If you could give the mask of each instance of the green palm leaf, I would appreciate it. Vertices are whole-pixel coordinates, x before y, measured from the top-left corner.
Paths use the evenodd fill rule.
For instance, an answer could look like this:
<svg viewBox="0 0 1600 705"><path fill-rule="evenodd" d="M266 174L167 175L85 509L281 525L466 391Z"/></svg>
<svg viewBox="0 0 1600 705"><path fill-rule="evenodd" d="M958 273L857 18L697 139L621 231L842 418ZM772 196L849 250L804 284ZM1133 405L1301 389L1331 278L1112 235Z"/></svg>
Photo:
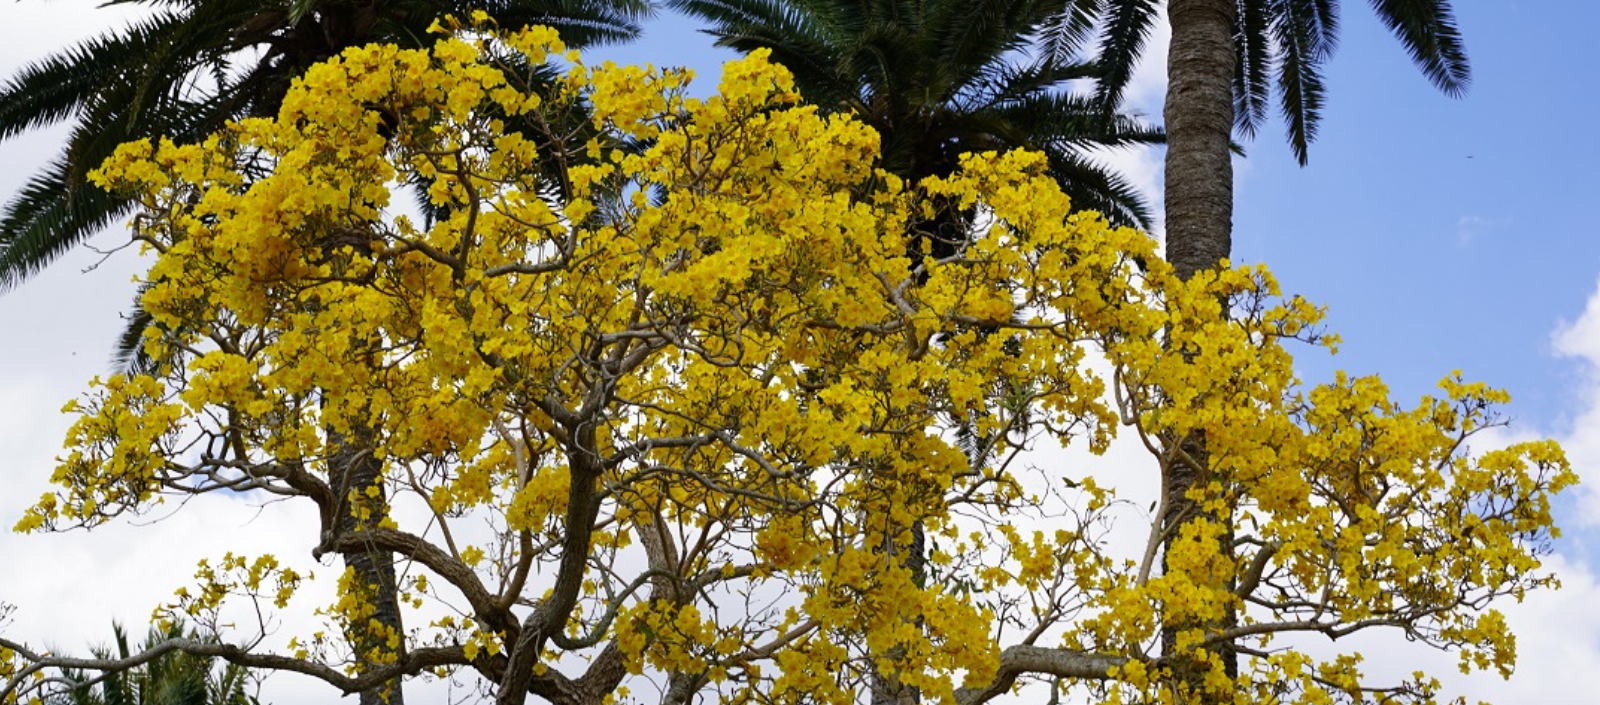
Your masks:
<svg viewBox="0 0 1600 705"><path fill-rule="evenodd" d="M1450 96L1460 96L1470 84L1470 70L1462 38L1448 0L1370 0L1379 17L1391 30L1411 55L1415 63L1438 89Z"/></svg>
<svg viewBox="0 0 1600 705"><path fill-rule="evenodd" d="M152 49L162 35L181 22L181 17L165 14L136 23L117 34L89 40L60 53L27 65L0 86L0 140L10 139L28 131L56 123L71 116L94 97L125 78L130 60Z"/></svg>
<svg viewBox="0 0 1600 705"><path fill-rule="evenodd" d="M1097 61L1103 66L1104 74L1098 88L1101 103L1108 112L1120 103L1153 27L1159 6L1155 0L1104 0L1104 27L1101 33L1100 52Z"/></svg>
<svg viewBox="0 0 1600 705"><path fill-rule="evenodd" d="M1238 27L1235 34L1236 66L1234 84L1235 111L1234 120L1236 129L1245 136L1253 137L1260 125L1266 118L1271 89L1270 76L1273 58L1270 35L1267 31L1271 15L1265 2L1241 3L1239 10Z"/></svg>
<svg viewBox="0 0 1600 705"><path fill-rule="evenodd" d="M1284 12L1275 15L1272 22L1272 35L1279 47L1280 57L1278 80L1282 112L1287 124L1288 139L1295 158L1303 167L1308 161L1309 143L1314 140L1325 92L1311 18L1304 13Z"/></svg>
<svg viewBox="0 0 1600 705"><path fill-rule="evenodd" d="M1321 69L1336 50L1340 25L1338 0L1236 0L1234 43L1233 113L1235 130L1252 138L1265 120L1274 89L1287 129L1287 138L1297 162L1306 165L1327 91ZM1046 47L1082 36L1083 26L1101 26L1098 61L1104 68L1099 93L1108 106L1120 98L1141 55L1158 7L1154 0L1062 0L1063 6L1041 37ZM1464 46L1449 0L1368 0L1378 16L1404 46L1424 74L1445 94L1459 97L1470 83L1470 69Z"/></svg>

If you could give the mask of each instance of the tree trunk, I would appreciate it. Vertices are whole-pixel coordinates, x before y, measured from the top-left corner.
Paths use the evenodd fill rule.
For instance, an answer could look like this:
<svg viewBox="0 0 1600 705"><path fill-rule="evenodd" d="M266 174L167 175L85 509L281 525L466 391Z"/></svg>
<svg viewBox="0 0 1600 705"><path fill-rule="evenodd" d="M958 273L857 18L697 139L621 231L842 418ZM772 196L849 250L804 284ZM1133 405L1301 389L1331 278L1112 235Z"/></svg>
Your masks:
<svg viewBox="0 0 1600 705"><path fill-rule="evenodd" d="M382 462L372 455L372 434L370 429L357 429L352 438L329 432L329 444L332 449L330 467L339 505L338 531L347 532L370 528L388 511L380 477ZM363 585L376 588L373 619L400 636L403 649L404 633L399 606L393 554L375 549L343 554L346 566L352 570ZM360 705L404 705L402 682L399 679L360 693ZM363 659L362 652L375 647L387 650L388 646L359 625L349 634L358 662ZM382 509L372 512L364 522L358 514L362 506ZM365 490L375 486L380 494L375 498L365 498ZM353 494L366 499L352 501Z"/></svg>
<svg viewBox="0 0 1600 705"><path fill-rule="evenodd" d="M1232 181L1230 138L1234 120L1232 82L1236 62L1233 40L1236 12L1234 0L1170 0L1168 10L1171 33L1168 63L1169 84L1163 111L1168 140L1165 161L1165 197L1166 258L1174 265L1179 276L1185 279L1229 256L1231 247Z"/></svg>
<svg viewBox="0 0 1600 705"><path fill-rule="evenodd" d="M1165 163L1165 206L1166 256L1180 278L1188 280L1201 270L1213 268L1230 255L1233 192L1230 141L1234 121L1233 82L1236 60L1234 44L1237 7L1235 0L1168 0L1168 15L1171 31L1168 64L1169 85L1163 112L1168 139ZM1163 563L1182 524L1203 517L1198 506L1185 495L1209 475L1204 435L1185 440L1185 450L1198 466L1180 462L1169 469L1166 513L1160 518L1167 535ZM1203 664L1174 652L1177 633L1197 626L1226 626L1237 620L1231 608L1221 625L1196 625L1162 621L1163 656L1169 659L1177 682L1198 688L1204 676ZM1230 679L1238 675L1238 657L1233 648L1214 646ZM1231 702L1231 693L1202 694L1201 703ZM1231 530L1222 539L1222 551L1231 551ZM1225 521L1229 517L1209 517Z"/></svg>
<svg viewBox="0 0 1600 705"><path fill-rule="evenodd" d="M903 554L895 549L893 536L885 538L883 550L890 554L890 559L898 562L911 573L914 584L920 589L926 589L926 558L927 554L925 528L922 520L916 520L911 527L911 542ZM918 688L902 684L899 672L884 673L874 668L871 679L871 705L921 705L922 699ZM897 661L905 655L903 649L895 648L888 655ZM916 623L919 630L924 625L920 619Z"/></svg>

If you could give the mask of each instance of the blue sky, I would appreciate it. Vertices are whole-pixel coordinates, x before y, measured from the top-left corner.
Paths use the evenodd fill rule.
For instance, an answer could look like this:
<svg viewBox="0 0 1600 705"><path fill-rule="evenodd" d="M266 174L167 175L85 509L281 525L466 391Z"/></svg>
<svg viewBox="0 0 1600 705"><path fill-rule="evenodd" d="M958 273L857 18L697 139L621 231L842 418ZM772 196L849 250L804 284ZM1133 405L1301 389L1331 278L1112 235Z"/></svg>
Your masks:
<svg viewBox="0 0 1600 705"><path fill-rule="evenodd" d="M1590 124L1600 111L1600 62L1593 53L1593 28L1600 25L1600 4L1587 0L1462 0L1455 4L1473 66L1473 87L1463 99L1446 98L1432 87L1362 1L1346 0L1340 49L1328 67L1329 101L1308 168L1299 168L1284 145L1282 122L1270 120L1236 166L1235 262L1268 263L1286 290L1328 306L1330 327L1345 339L1337 358L1307 351L1300 366L1309 381L1327 379L1335 368L1383 375L1400 400L1414 400L1453 368L1512 391L1513 429L1500 437L1553 436L1567 444L1582 475L1600 485L1600 297L1600 211L1596 208L1600 138ZM53 412L92 375L102 373L139 263L126 256L83 274L100 256L81 250L27 286L0 297L0 475L9 490L0 502L0 529L42 490L65 425ZM1465 694L1509 702L1587 703L1600 685L1600 617L1590 617L1600 593L1591 565L1600 567L1600 495L1581 494L1562 504L1562 521L1570 530L1553 562L1567 577L1568 589L1512 613L1523 634L1524 674L1511 684L1472 681ZM0 4L0 76L74 38L90 36L118 15L81 0L25 0ZM23 541L0 535L0 565L52 560L88 561L135 571L170 560L140 537L33 537ZM692 66L708 91L727 52L717 50L682 17L665 16L652 25L643 43L591 52L590 59ZM59 129L0 144L0 194L7 194L58 148ZM1165 35L1160 31L1130 94L1135 109L1159 119ZM103 639L109 616L44 608L19 616L19 629L34 619ZM15 571L0 570L0 600L32 605L79 586L17 580ZM1160 153L1122 153L1112 158L1158 197ZM122 585L126 601L142 610L170 593L171 579L148 586ZM218 534L203 529L228 519L221 513L180 520L173 527L205 543ZM170 557L180 578L194 561ZM120 242L115 231L97 240L101 247ZM136 624L142 611L121 613Z"/></svg>
<svg viewBox="0 0 1600 705"><path fill-rule="evenodd" d="M1327 67L1328 102L1308 166L1300 167L1289 152L1283 123L1275 113L1245 145L1247 157L1236 161L1234 263L1266 263L1287 293L1302 295L1328 308L1327 326L1343 338L1338 356L1307 348L1299 363L1307 382L1330 380L1334 370L1382 375L1399 401L1412 403L1453 369L1510 391L1513 433L1566 436L1592 402L1593 365L1552 347L1552 333L1581 317L1600 276L1600 208L1594 208L1600 135L1583 126L1583 117L1600 114L1600 87L1589 29L1600 23L1600 3L1560 0L1545 3L1465 2L1455 8L1473 66L1472 86L1465 96L1450 98L1429 83L1397 40L1364 3L1344 3L1340 48ZM651 25L643 42L589 51L589 59L695 67L703 91L713 86L719 63L734 54L714 47L693 20L666 12ZM1130 108L1160 120L1166 35L1161 28L1130 92ZM1114 161L1155 197L1160 192L1160 153L1116 154ZM1568 526L1587 520L1569 513Z"/></svg>
<svg viewBox="0 0 1600 705"><path fill-rule="evenodd" d="M1600 272L1600 215L1593 206L1600 138L1583 125L1600 107L1590 29L1600 20L1600 4L1572 0L1546 3L1456 2L1473 66L1473 85L1464 99L1450 99L1433 89L1364 3L1345 3L1344 43L1329 69L1329 107L1308 168L1295 166L1275 124L1250 146L1250 157L1238 180L1235 253L1238 260L1268 262L1289 289L1330 305L1332 323L1347 339L1338 363L1357 371L1383 371L1397 390L1414 397L1452 366L1512 390L1518 417L1542 428L1558 422L1582 403L1570 395L1578 369L1551 356L1549 332L1561 320L1579 316Z"/></svg>
<svg viewBox="0 0 1600 705"><path fill-rule="evenodd" d="M1372 13L1355 3L1346 3L1342 46L1329 67L1329 106L1308 167L1297 167L1282 137L1282 123L1270 125L1252 144L1237 178L1235 260L1268 263L1289 293L1300 293L1329 307L1329 325L1345 339L1338 356L1303 355L1301 365L1307 379L1324 379L1336 368L1381 374L1401 400L1416 399L1452 368L1510 391L1513 435L1552 435L1567 441L1577 464L1600 461L1585 448L1600 431L1589 412L1595 403L1595 360L1557 350L1552 334L1583 316L1600 274L1600 212L1595 209L1600 137L1581 125L1600 108L1591 38L1583 30L1600 22L1600 4L1569 1L1548 3L1474 2L1455 4L1474 68L1472 89L1461 99L1448 98L1431 86ZM1600 562L1600 542L1595 542L1596 503L1573 498L1560 507L1569 534L1561 550ZM1593 482L1600 474L1580 466Z"/></svg>

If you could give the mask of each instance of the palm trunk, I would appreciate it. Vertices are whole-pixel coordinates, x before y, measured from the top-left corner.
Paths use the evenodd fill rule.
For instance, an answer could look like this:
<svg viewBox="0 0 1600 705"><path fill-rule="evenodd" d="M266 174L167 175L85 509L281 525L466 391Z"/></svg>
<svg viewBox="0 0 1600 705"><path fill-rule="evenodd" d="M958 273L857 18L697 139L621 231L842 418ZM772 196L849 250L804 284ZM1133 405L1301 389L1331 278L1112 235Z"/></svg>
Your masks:
<svg viewBox="0 0 1600 705"><path fill-rule="evenodd" d="M1233 0L1170 0L1168 14L1172 32L1168 60L1168 87L1163 115L1168 139L1165 161L1165 206L1166 256L1184 280L1229 256L1231 247L1232 183L1230 139L1234 116L1232 81L1235 70L1234 34L1236 6Z"/></svg>
<svg viewBox="0 0 1600 705"><path fill-rule="evenodd" d="M1234 121L1233 82L1236 59L1234 43L1237 11L1236 0L1169 0L1168 15L1171 31L1168 64L1169 85L1163 112L1168 139L1165 163L1165 205L1166 257L1185 281L1201 270L1213 268L1230 255L1233 194L1230 141ZM1190 489L1206 480L1208 455L1203 434L1184 442L1186 453L1196 464L1174 463L1169 470L1165 513L1160 519L1166 532L1166 555L1183 524L1203 517L1199 507L1185 496ZM1228 626L1237 620L1231 608L1220 625L1203 625L1163 622L1162 637L1163 656L1170 659L1176 681L1198 689L1204 676L1203 663L1174 652L1178 632L1198 626ZM1214 647L1230 679L1238 675L1238 655L1231 647ZM1201 694L1200 703L1232 702L1232 693ZM1222 538L1224 551L1231 551L1231 530ZM1208 517L1225 522L1229 517Z"/></svg>
<svg viewBox="0 0 1600 705"><path fill-rule="evenodd" d="M330 432L331 460L334 487L340 488L338 525L341 532L357 531L376 523L382 514L374 511L364 522L359 515L361 507L379 507L386 513L387 505L380 480L381 462L371 452L371 429L357 429L353 439ZM376 588L373 619L395 633L404 635L398 600L394 558L390 552L371 549L360 553L344 553L344 561L363 585ZM401 681L396 680L360 693L360 705L404 705ZM358 661L363 660L362 652L373 648L388 649L388 645L358 626L349 636ZM377 487L381 495L370 500L352 501L352 495L362 496L368 487Z"/></svg>

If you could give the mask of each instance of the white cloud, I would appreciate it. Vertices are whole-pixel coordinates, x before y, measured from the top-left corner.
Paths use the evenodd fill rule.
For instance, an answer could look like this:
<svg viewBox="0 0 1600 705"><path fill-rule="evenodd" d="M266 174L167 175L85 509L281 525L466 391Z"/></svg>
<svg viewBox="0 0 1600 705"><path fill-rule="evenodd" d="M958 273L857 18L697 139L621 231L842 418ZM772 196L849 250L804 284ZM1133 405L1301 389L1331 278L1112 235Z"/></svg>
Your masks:
<svg viewBox="0 0 1600 705"><path fill-rule="evenodd" d="M129 277L140 265L137 257L124 253L89 274L81 270L100 258L80 249L25 285L0 297L0 328L7 336L0 348L0 488L0 600L18 607L10 623L2 625L7 636L79 655L90 645L109 643L113 619L138 636L146 629L153 608L172 599L173 589L189 583L199 558L220 559L228 550L253 556L272 553L298 569L315 569L320 577L337 578L337 568L315 566L306 551L316 520L293 508L278 506L264 513L243 502L208 496L178 509L175 504L135 521L120 521L91 532L22 536L10 531L24 509L45 492L70 419L57 410L86 386L87 379L110 372L109 353L134 289ZM268 680L267 702L312 702L327 697L327 687L290 676ZM328 582L302 596L301 606L327 602ZM286 625L284 631L302 632L302 625ZM111 241L125 236L110 232L101 239Z"/></svg>
<svg viewBox="0 0 1600 705"><path fill-rule="evenodd" d="M1292 641L1316 656L1329 657L1336 653L1360 653L1364 658L1363 669L1373 685L1399 683L1418 670L1441 681L1441 702L1463 696L1468 703L1485 702L1506 705L1537 702L1546 705L1589 705L1600 690L1600 612L1592 608L1600 598L1600 585L1588 564L1556 554L1546 558L1545 568L1561 576L1564 588L1531 593L1523 603L1496 604L1517 636L1518 666L1510 678L1504 679L1494 672L1460 673L1458 655L1406 640L1397 630L1373 630L1334 642L1319 637Z"/></svg>
<svg viewBox="0 0 1600 705"><path fill-rule="evenodd" d="M1518 667L1508 680L1492 672L1460 673L1458 655L1408 640L1397 630L1376 629L1335 641L1316 636L1289 636L1275 642L1275 647L1294 646L1322 659L1346 653L1361 653L1370 685L1398 684L1419 670L1441 681L1442 702L1461 696L1469 703L1481 701L1501 705L1529 702L1550 705L1589 705L1600 690L1600 609L1600 575L1573 542L1557 542L1557 551L1544 558L1544 570L1559 577L1562 589L1532 592L1520 603L1508 599L1496 604L1517 637ZM1145 541L1151 503L1160 496L1155 464L1129 428L1124 428L1104 456L1090 455L1080 442L1064 450L1047 443L1027 458L1052 478L1093 476L1100 485L1110 488L1123 503L1110 512L1115 524L1104 538L1103 550L1116 558L1138 559ZM1581 357L1589 368L1588 409L1567 433L1553 434L1566 447L1579 473L1600 464L1600 439L1584 436L1585 429L1600 429L1600 293L1599 289L1578 321L1562 326L1555 336L1555 348L1563 354ZM1546 436L1535 429L1495 427L1475 437L1474 453ZM1036 688L996 702L1036 702L1042 697ZM1587 496L1589 517L1600 516L1600 492ZM1107 371L1103 361L1095 360L1090 366L1102 375Z"/></svg>
<svg viewBox="0 0 1600 705"><path fill-rule="evenodd" d="M1364 653L1372 674L1404 675L1420 668L1444 681L1446 695L1504 704L1534 701L1551 705L1587 705L1600 690L1600 610L1600 582L1594 567L1575 541L1558 542L1559 552L1548 557L1545 565L1562 579L1563 589L1530 594L1524 603L1501 606L1519 640L1519 668L1508 681L1489 673L1459 674L1456 656L1406 641L1397 634L1376 633L1332 646ZM1600 385L1600 290L1599 286L1576 321L1561 325L1552 336L1552 349L1559 355L1572 358L1580 365L1583 384L1575 393L1584 403L1567 428L1547 431L1524 428L1496 428L1477 437L1480 450L1551 435L1562 443L1573 466L1586 481L1578 489L1578 516L1562 518L1585 527L1600 526ZM1160 120L1170 28L1164 19L1154 28L1146 55L1127 93L1127 106ZM1138 152L1118 152L1107 159L1159 202L1161 191L1161 154L1157 149ZM1456 223L1456 246L1466 248L1510 224L1510 219L1466 214ZM1245 177L1249 161L1235 158L1236 179ZM1148 494L1148 487L1136 487L1136 494Z"/></svg>
<svg viewBox="0 0 1600 705"><path fill-rule="evenodd" d="M1168 52L1171 33L1163 3L1157 10L1158 15L1150 30L1146 46L1125 94L1125 103L1130 108L1157 119L1161 117L1167 84L1166 75Z"/></svg>
<svg viewBox="0 0 1600 705"><path fill-rule="evenodd" d="M109 4L99 0L58 0L50 3L35 2L11 3L5 9L5 21L0 29L0 64L7 78L13 70L72 44L97 36L113 28L152 14L150 8L132 4Z"/></svg>
<svg viewBox="0 0 1600 705"><path fill-rule="evenodd" d="M1474 215L1463 215L1458 219L1456 227L1456 246L1462 248L1468 247L1482 237L1506 226L1511 222L1509 218L1493 218Z"/></svg>
<svg viewBox="0 0 1600 705"><path fill-rule="evenodd" d="M111 372L110 354L135 290L130 278L145 265L127 250L108 258L89 248L78 248L23 285L0 296L0 488L0 601L18 607L4 628L7 636L81 655L88 645L108 643L113 619L138 636L147 628L152 608L172 598L172 590L190 581L198 558L218 559L229 550L257 555L273 552L297 568L312 568L299 518L281 510L258 514L254 508L238 501L196 502L156 522L122 522L91 533L20 536L9 531L24 509L45 491L70 420L56 411L94 376ZM25 65L150 12L148 7L128 4L105 7L100 0L60 0L56 2L7 3L0 26L0 80L8 79ZM67 131L63 125L0 142L0 199L9 200L31 174L60 151ZM282 675L269 681L266 702L330 701L327 686ZM93 240L97 249L109 249L128 242L125 230L117 225ZM308 604L329 593L325 587L308 595ZM338 570L323 568L317 572L334 579Z"/></svg>
<svg viewBox="0 0 1600 705"><path fill-rule="evenodd" d="M1445 681L1447 693L1495 703L1539 702L1554 705L1587 705L1600 690L1600 613L1593 606L1600 603L1600 580L1591 556L1573 539L1558 540L1556 551L1545 560L1545 566L1563 582L1562 590L1531 593L1523 603L1500 606L1518 640L1519 667L1511 679L1505 681L1492 674L1459 675L1454 655L1427 652L1416 645L1389 642L1366 651L1370 661L1402 674L1420 668ZM1564 429L1497 429L1480 437L1480 450L1541 437L1553 437L1562 444L1575 471L1584 479L1577 491L1576 515L1557 518L1583 529L1600 525L1600 491L1594 487L1600 476L1600 382L1600 283L1577 320L1561 323L1551 335L1553 353L1576 360L1582 384L1572 391L1582 406Z"/></svg>
<svg viewBox="0 0 1600 705"><path fill-rule="evenodd" d="M127 279L139 266L135 257L118 256L96 272L80 271L100 258L81 250L20 289L0 297L0 452L0 586L0 600L21 606L7 633L70 650L107 639L114 617L138 632L152 608L188 579L198 557L218 557L222 552L275 553L299 567L311 567L304 518L293 508L277 507L260 515L244 503L206 498L151 526L118 525L92 533L19 537L8 531L23 509L44 490L68 420L54 411L92 376L108 371L107 354L133 290ZM1505 610L1520 639L1521 667L1510 682L1491 675L1459 676L1453 656L1426 649L1389 634L1356 642L1373 666L1403 674L1421 667L1447 681L1447 692L1501 703L1536 702L1558 705L1589 703L1600 690L1600 580L1582 557L1556 554L1547 563L1566 583L1563 591L1537 593ZM71 41L94 35L113 21L97 0L61 0L8 4L0 31L0 66L5 74ZM1581 316L1552 335L1553 349L1585 367L1584 408L1561 438L1576 469L1600 481L1600 398L1600 293L1598 289ZM1124 496L1141 498L1128 506L1127 525L1140 525L1145 501L1156 493L1145 456L1122 443L1105 459L1070 455L1051 459L1066 474L1081 476L1084 467L1128 467L1115 481ZM1128 105L1155 121L1160 120L1169 29L1163 19L1152 31L1149 48L1128 90ZM14 192L24 176L59 149L59 133L36 133L0 146L0 160L8 167L0 182L0 198ZM1105 156L1156 203L1160 202L1161 167L1159 150L1122 150ZM326 685L281 675L269 681L268 702L332 701ZM1580 518L1600 525L1600 489L1580 488ZM1466 215L1457 230L1495 224ZM1136 551L1141 537L1127 537L1118 552ZM317 571L330 579L338 570L329 565ZM122 19L135 15L119 4ZM320 596L308 595L302 606L316 602Z"/></svg>
<svg viewBox="0 0 1600 705"><path fill-rule="evenodd" d="M1563 322L1551 336L1552 350L1559 356L1575 359L1580 367L1581 388L1575 392L1582 402L1581 410L1573 416L1570 427L1560 438L1574 468L1587 480L1579 489L1578 521L1584 526L1600 526L1600 488L1595 487L1600 478L1595 469L1600 467L1600 283L1588 299L1584 310L1575 321Z"/></svg>

